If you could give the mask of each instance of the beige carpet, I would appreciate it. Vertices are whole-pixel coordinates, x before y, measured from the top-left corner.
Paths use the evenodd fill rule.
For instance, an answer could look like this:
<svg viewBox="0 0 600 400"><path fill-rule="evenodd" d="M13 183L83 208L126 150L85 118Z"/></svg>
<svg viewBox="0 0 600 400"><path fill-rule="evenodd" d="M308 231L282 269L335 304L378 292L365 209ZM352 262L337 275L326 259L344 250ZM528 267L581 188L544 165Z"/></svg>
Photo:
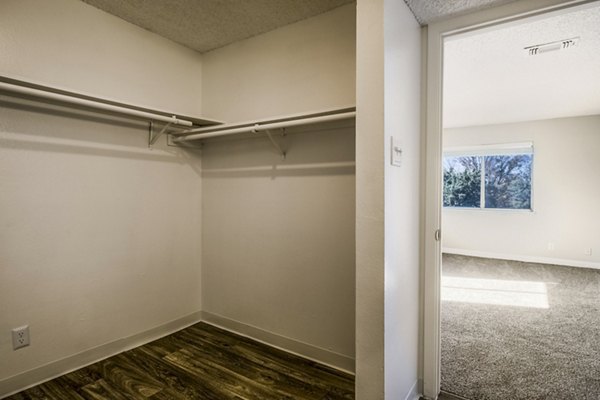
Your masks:
<svg viewBox="0 0 600 400"><path fill-rule="evenodd" d="M522 399L567 400L600 399L600 271L597 270L449 255L443 256L442 308L442 390L475 400L517 400Z"/></svg>

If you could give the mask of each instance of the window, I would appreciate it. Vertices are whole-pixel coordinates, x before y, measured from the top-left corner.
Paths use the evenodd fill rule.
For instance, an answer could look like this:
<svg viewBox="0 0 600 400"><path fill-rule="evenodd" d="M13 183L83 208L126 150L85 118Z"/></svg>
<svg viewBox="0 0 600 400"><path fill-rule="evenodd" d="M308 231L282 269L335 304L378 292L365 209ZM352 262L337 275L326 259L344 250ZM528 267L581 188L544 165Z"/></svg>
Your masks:
<svg viewBox="0 0 600 400"><path fill-rule="evenodd" d="M524 144L496 145L457 149L450 149L444 153L443 172L443 206L454 208L509 209L517 209L532 210L531 195L533 152L533 147L531 143Z"/></svg>

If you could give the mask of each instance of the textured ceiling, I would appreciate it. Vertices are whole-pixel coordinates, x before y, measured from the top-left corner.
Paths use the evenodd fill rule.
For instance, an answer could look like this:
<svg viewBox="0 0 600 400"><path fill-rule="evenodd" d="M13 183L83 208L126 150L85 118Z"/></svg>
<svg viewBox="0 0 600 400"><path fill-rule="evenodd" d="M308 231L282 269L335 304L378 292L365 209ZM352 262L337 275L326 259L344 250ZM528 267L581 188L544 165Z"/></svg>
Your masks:
<svg viewBox="0 0 600 400"><path fill-rule="evenodd" d="M600 1L576 8L569 12L530 19L517 24L501 25L496 28L449 39L444 45L444 127L452 127L481 125L585 115L600 114ZM580 36L580 42L572 48L530 56L522 48Z"/></svg>
<svg viewBox="0 0 600 400"><path fill-rule="evenodd" d="M518 0L404 0L411 10L420 24L425 25L435 21L463 14L512 2Z"/></svg>
<svg viewBox="0 0 600 400"><path fill-rule="evenodd" d="M320 14L342 5L354 2L354 0L81 0L91 5L171 40L201 52L205 52L241 40Z"/></svg>
<svg viewBox="0 0 600 400"><path fill-rule="evenodd" d="M205 52L326 12L342 5L355 2L357 0L80 0L93 6L171 40L201 52ZM434 21L517 0L405 0L417 20L424 25Z"/></svg>

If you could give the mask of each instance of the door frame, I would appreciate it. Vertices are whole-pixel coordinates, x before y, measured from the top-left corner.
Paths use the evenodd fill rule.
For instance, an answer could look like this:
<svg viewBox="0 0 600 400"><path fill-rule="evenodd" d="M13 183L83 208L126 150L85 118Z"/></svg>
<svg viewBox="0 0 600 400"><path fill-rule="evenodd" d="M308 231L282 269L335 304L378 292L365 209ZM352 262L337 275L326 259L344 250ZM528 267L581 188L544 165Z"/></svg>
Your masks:
<svg viewBox="0 0 600 400"><path fill-rule="evenodd" d="M442 215L442 120L443 104L442 100L443 76L443 45L446 37L497 25L568 8L588 3L594 3L600 0L525 0L512 2L505 5L434 23L427 27L426 52L426 99L425 110L426 114L425 137L426 142L425 155L426 159L425 168L424 258L423 263L424 270L423 299L423 396L428 399L436 399L440 391L441 351L441 323L440 319L441 297L441 240L436 231L443 232L441 219Z"/></svg>

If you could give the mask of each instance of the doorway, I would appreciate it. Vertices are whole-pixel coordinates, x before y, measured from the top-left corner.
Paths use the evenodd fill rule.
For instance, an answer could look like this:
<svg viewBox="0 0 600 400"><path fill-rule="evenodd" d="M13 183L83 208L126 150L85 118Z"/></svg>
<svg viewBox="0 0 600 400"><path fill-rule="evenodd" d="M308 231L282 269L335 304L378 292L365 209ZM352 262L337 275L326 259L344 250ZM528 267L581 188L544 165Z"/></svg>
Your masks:
<svg viewBox="0 0 600 400"><path fill-rule="evenodd" d="M562 198L574 204L591 204L592 195L575 196L585 191L585 184L578 185L572 168L584 158L592 163L578 166L588 173L587 182L595 179L593 173L599 138L590 133L598 130L599 101L592 95L571 96L575 86L584 91L594 87L593 78L564 60L600 52L590 48L597 33L584 30L586 23L595 19L593 12L599 2L581 2L522 12L507 7L497 12L495 22L477 26L455 21L430 30L428 108L428 184L426 228L443 227L442 242L426 239L424 394L432 398L442 389L473 399L528 398L583 398L600 394L600 386L589 369L594 363L597 333L585 328L594 325L594 304L582 300L594 298L598 274L593 239L585 238L586 221L572 213L552 206L553 188L564 187ZM510 164L512 181L499 185L492 184ZM549 70L547 61L577 76L570 79ZM539 69L533 79L524 79L518 75L533 66ZM444 66L444 80L435 82L435 63ZM545 73L555 76L553 85L539 83ZM438 60L431 46L438 34L440 38ZM479 71L471 69L469 62L476 66L482 59L490 63ZM493 68L502 70L509 79L499 79ZM575 110L583 100L588 101L588 110ZM565 237L583 234L571 243ZM537 219L537 231L528 230ZM580 33L567 33L569 26ZM549 50L550 45L558 45L558 50ZM573 152L572 162L564 157ZM512 47L515 55L504 52ZM570 171L572 175L557 179ZM480 79L493 77L486 83Z"/></svg>

